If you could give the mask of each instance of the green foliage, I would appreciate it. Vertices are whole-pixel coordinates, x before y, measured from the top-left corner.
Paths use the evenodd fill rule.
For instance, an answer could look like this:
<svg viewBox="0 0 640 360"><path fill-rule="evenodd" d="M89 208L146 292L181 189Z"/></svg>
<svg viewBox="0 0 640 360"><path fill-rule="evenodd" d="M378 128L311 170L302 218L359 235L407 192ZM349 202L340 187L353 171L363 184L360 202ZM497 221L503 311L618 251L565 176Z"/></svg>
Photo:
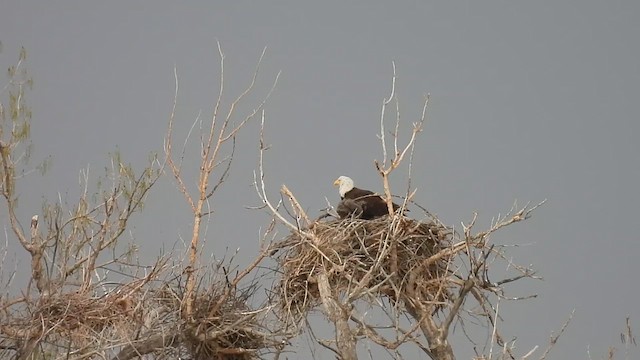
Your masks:
<svg viewBox="0 0 640 360"><path fill-rule="evenodd" d="M33 83L23 65L26 60L26 50L22 48L16 65L9 67L7 83L2 88L2 94L3 101L0 101L0 176L2 180L2 193L4 197L13 201L15 189L15 180L17 175L25 171L20 168L21 164L27 164L31 151L31 144L29 140L30 132L31 111L26 101L25 91L32 88Z"/></svg>

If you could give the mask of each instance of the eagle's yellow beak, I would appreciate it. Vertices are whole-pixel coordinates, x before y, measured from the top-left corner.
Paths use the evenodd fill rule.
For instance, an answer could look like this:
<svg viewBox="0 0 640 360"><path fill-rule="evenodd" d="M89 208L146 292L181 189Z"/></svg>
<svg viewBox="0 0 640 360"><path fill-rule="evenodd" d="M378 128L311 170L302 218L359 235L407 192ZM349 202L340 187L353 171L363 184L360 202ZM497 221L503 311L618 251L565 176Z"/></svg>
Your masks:
<svg viewBox="0 0 640 360"><path fill-rule="evenodd" d="M333 184L335 186L339 186L340 184L340 179L336 179Z"/></svg>

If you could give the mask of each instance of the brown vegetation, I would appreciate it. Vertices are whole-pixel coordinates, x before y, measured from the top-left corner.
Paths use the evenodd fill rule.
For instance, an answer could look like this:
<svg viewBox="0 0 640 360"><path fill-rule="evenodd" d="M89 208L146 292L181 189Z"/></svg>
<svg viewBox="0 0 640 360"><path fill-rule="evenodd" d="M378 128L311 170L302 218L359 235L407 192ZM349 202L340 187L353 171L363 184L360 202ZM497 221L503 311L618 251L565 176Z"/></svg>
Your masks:
<svg viewBox="0 0 640 360"><path fill-rule="evenodd" d="M285 241L291 245L283 252L279 260L283 273L280 284L280 306L288 312L295 319L322 302L319 294L317 274L320 268L327 272L330 287L339 292L355 292L349 288L357 284L359 291L368 293L372 298L387 297L395 302L401 300L404 294L408 293L406 287L411 286L421 293L424 299L435 304L442 304L449 296L449 285L443 284L449 277L449 263L455 254L448 251L451 245L452 231L435 220L428 222L420 222L407 218L397 219L396 225L391 222L395 219L388 217L383 217L373 220L347 219L314 223L308 231L312 236L307 239L298 233L292 233ZM392 241L398 245L398 264L392 266L389 254L389 249ZM397 275L392 276L391 267L399 268Z"/></svg>

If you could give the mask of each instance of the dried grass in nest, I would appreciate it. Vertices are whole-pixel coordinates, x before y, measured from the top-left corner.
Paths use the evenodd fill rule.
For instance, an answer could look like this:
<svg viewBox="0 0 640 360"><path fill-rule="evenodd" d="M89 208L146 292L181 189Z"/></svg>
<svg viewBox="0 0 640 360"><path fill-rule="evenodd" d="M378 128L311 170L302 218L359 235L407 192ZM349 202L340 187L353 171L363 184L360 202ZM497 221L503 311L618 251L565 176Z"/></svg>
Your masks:
<svg viewBox="0 0 640 360"><path fill-rule="evenodd" d="M396 292L404 292L410 285L414 294L418 291L423 301L443 302L450 298L445 284L448 272L447 267L452 256L445 256L435 259L427 260L439 251L450 246L452 239L452 231L434 219L422 222L407 218L394 219L386 216L373 220L347 219L322 222L316 222L306 231L310 236L298 233L291 233L282 243L291 244L283 253L280 258L283 269L283 275L280 283L281 305L284 310L296 318L321 302L316 277L317 273L323 269L327 272L332 289L345 292L364 281L366 287L372 291L374 296L386 296L396 301L402 296ZM389 245L397 243L397 276L390 277L393 268Z"/></svg>
<svg viewBox="0 0 640 360"><path fill-rule="evenodd" d="M194 305L195 325L186 333L185 344L194 359L237 360L246 360L258 358L258 352L274 346L273 342L266 338L260 330L262 328L257 313L250 310L246 303L247 294L241 294L237 296L229 295L218 307L222 294L206 294L196 298Z"/></svg>
<svg viewBox="0 0 640 360"><path fill-rule="evenodd" d="M117 333L112 336L123 338L129 337L135 329L135 301L132 296L124 297L116 293L100 297L92 297L88 293L72 292L42 297L29 317L14 316L11 324L5 324L4 332L11 336L24 339L40 337L44 335L51 336L62 336L69 339L78 347L83 347L95 342L96 334L105 334L105 330L114 329Z"/></svg>

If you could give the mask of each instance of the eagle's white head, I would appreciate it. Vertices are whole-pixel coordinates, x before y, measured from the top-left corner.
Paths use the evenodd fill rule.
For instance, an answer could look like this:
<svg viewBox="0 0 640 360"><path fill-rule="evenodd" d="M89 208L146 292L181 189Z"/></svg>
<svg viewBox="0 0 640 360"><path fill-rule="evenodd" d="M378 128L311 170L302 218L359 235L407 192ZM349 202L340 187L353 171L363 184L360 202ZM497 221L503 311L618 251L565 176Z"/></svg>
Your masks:
<svg viewBox="0 0 640 360"><path fill-rule="evenodd" d="M338 191L342 199L347 192L348 192L354 188L354 183L352 179L346 176L341 176L334 181L334 186L338 186L339 187Z"/></svg>

